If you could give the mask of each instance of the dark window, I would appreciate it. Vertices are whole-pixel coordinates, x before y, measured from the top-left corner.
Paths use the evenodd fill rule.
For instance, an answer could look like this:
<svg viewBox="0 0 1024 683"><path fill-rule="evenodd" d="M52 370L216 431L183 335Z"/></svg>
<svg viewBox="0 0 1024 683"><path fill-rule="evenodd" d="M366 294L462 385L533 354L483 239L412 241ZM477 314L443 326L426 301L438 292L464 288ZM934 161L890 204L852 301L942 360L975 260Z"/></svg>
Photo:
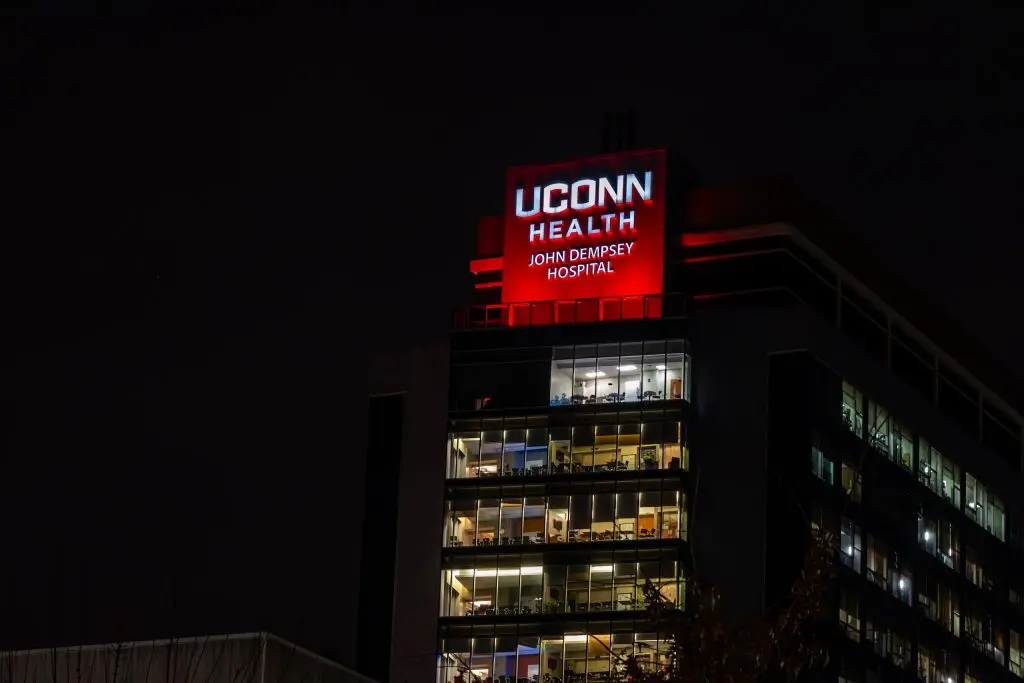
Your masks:
<svg viewBox="0 0 1024 683"><path fill-rule="evenodd" d="M480 431L480 419L461 419L452 421L452 431Z"/></svg>
<svg viewBox="0 0 1024 683"><path fill-rule="evenodd" d="M758 254L695 262L687 265L687 279L699 287L698 291L720 293L728 293L768 287L780 284L772 281L770 274L763 263L767 254Z"/></svg>
<svg viewBox="0 0 1024 683"><path fill-rule="evenodd" d="M938 405L940 409L946 416L955 421L976 439L979 435L979 410L977 402L966 396L944 376L940 375L938 383Z"/></svg>
<svg viewBox="0 0 1024 683"><path fill-rule="evenodd" d="M934 354L928 350L923 346L908 333L897 323L893 322L891 326L891 332L894 339L902 344L910 351L929 365L931 366Z"/></svg>
<svg viewBox="0 0 1024 683"><path fill-rule="evenodd" d="M994 419L987 409L983 415L982 438L983 444L988 447L1017 469L1021 464L1021 444L1019 438L1019 433L1011 433L1001 422Z"/></svg>
<svg viewBox="0 0 1024 683"><path fill-rule="evenodd" d="M454 365L452 369L451 408L455 410L465 410L536 406L547 404L550 381L550 360L539 361Z"/></svg>
<svg viewBox="0 0 1024 683"><path fill-rule="evenodd" d="M955 370L944 363L940 363L940 373L946 381L963 394L973 403L978 404L980 399L977 387L965 379Z"/></svg>
<svg viewBox="0 0 1024 683"><path fill-rule="evenodd" d="M812 309L831 323L835 323L836 315L836 292L834 286L825 280L794 257L787 279L789 288Z"/></svg>
<svg viewBox="0 0 1024 683"><path fill-rule="evenodd" d="M844 297L841 310L841 329L859 346L870 355L885 364L887 355L887 334L885 329L881 327L868 316Z"/></svg>
<svg viewBox="0 0 1024 683"><path fill-rule="evenodd" d="M1009 432L1016 435L1020 435L1020 424L1014 419L1004 412L987 401L984 401L984 410L990 417L999 423Z"/></svg>
<svg viewBox="0 0 1024 683"><path fill-rule="evenodd" d="M891 346L891 360L893 374L920 392L931 401L934 389L934 371L930 363L917 355L894 335Z"/></svg>
<svg viewBox="0 0 1024 683"><path fill-rule="evenodd" d="M816 275L819 280L825 282L835 292L836 275L831 269L823 265L820 261L792 243L788 243L787 248L790 254L796 261Z"/></svg>
<svg viewBox="0 0 1024 683"><path fill-rule="evenodd" d="M887 325L887 317L865 298L860 295L856 290L851 287L843 287L843 298L853 305L866 317L872 321L878 326L885 329Z"/></svg>

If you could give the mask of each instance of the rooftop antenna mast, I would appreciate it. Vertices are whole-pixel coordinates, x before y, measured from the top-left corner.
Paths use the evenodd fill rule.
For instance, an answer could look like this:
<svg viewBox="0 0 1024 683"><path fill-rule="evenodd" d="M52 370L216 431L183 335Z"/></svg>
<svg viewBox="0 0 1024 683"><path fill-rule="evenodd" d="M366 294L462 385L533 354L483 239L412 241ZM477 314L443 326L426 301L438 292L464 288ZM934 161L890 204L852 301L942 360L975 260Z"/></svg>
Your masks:
<svg viewBox="0 0 1024 683"><path fill-rule="evenodd" d="M606 113L603 128L602 153L614 153L632 149L636 143L636 119L634 110L621 110L613 112Z"/></svg>

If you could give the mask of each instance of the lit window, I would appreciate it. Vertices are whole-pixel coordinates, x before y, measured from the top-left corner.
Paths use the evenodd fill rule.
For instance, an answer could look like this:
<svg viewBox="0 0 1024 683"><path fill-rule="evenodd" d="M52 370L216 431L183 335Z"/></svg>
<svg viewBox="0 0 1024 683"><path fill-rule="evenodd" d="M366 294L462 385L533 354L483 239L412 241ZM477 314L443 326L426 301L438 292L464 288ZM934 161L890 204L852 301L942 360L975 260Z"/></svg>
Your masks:
<svg viewBox="0 0 1024 683"><path fill-rule="evenodd" d="M839 621L845 627L847 635L852 639L859 642L860 640L860 617L859 612L860 602L857 596L844 590L840 594L839 617Z"/></svg>
<svg viewBox="0 0 1024 683"><path fill-rule="evenodd" d="M657 481L644 483L640 489L549 496L507 497L500 499L457 499L446 502L448 510L445 537L447 546L517 547L551 543L642 541L664 539L686 539L687 525L685 494L675 489L662 489Z"/></svg>
<svg viewBox="0 0 1024 683"><path fill-rule="evenodd" d="M442 591L441 616L473 617L480 616L638 611L647 607L647 598L643 590L649 580L658 590L664 603L670 606L682 606L685 583L680 574L678 561L666 556L643 562L622 562L611 564L561 564L538 566L498 566L457 569L442 571ZM503 556L503 561L514 560L509 556Z"/></svg>
<svg viewBox="0 0 1024 683"><path fill-rule="evenodd" d="M906 425L898 421L894 421L890 442L891 442L890 458L897 464L910 471L913 467L914 434Z"/></svg>
<svg viewBox="0 0 1024 683"><path fill-rule="evenodd" d="M968 579L978 587L985 587L984 568L977 554L971 547L966 548L965 572Z"/></svg>
<svg viewBox="0 0 1024 683"><path fill-rule="evenodd" d="M938 584L938 621L948 630L955 635L959 636L961 629L961 614L958 593L942 584Z"/></svg>
<svg viewBox="0 0 1024 683"><path fill-rule="evenodd" d="M873 448L888 455L892 452L891 434L893 425L891 415L888 410L873 401L869 401L868 409L867 432L868 439Z"/></svg>
<svg viewBox="0 0 1024 683"><path fill-rule="evenodd" d="M588 404L631 403L671 400L690 400L691 359L684 350L686 342L678 339L665 341L593 344L555 347L552 353L549 406L562 406Z"/></svg>
<svg viewBox="0 0 1024 683"><path fill-rule="evenodd" d="M689 455L681 422L677 420L663 420L664 412L659 410L649 419L640 411L622 412L622 422L593 423L592 416L580 416L578 424L548 426L546 417L511 418L483 420L484 427L494 427L480 431L480 422L476 420L477 430L456 430L449 434L447 471L450 478L530 477L551 474L585 475L597 472L622 471L641 469L689 469Z"/></svg>
<svg viewBox="0 0 1024 683"><path fill-rule="evenodd" d="M863 405L864 399L863 394L847 381L843 381L843 395L842 416L844 423L848 429L859 436L863 436Z"/></svg>
<svg viewBox="0 0 1024 683"><path fill-rule="evenodd" d="M842 484L843 488L853 501L860 502L862 497L861 488L861 478L859 473L851 466L844 463L842 466Z"/></svg>
<svg viewBox="0 0 1024 683"><path fill-rule="evenodd" d="M830 485L834 484L834 463L826 457L818 447L812 447L811 452L811 468L814 475Z"/></svg>
<svg viewBox="0 0 1024 683"><path fill-rule="evenodd" d="M898 562L891 570L890 590L892 595L909 605L913 604L913 580L909 569L899 567Z"/></svg>
<svg viewBox="0 0 1024 683"><path fill-rule="evenodd" d="M981 483L968 473L966 477L966 498L964 511L970 518L1000 540L1005 540L1005 510L1001 500L993 494Z"/></svg>
<svg viewBox="0 0 1024 683"><path fill-rule="evenodd" d="M918 470L918 478L923 484L958 508L960 507L961 489L959 467L949 459L945 457L933 446L923 439L920 444Z"/></svg>
<svg viewBox="0 0 1024 683"><path fill-rule="evenodd" d="M875 584L884 590L888 590L889 558L889 552L883 543L869 534L867 544L867 577Z"/></svg>
<svg viewBox="0 0 1024 683"><path fill-rule="evenodd" d="M1011 629L1010 633L1009 654L1009 663L1010 671L1015 675L1019 677L1024 677L1024 657L1022 657L1021 642L1021 637L1017 631Z"/></svg>
<svg viewBox="0 0 1024 683"><path fill-rule="evenodd" d="M926 683L947 683L944 681L938 681L936 668L934 659L929 649L923 645L920 645L918 651L918 667L922 680Z"/></svg>
<svg viewBox="0 0 1024 683"><path fill-rule="evenodd" d="M849 519L843 518L842 523L840 539L840 557L842 562L859 573L861 572L862 541L860 528Z"/></svg>
<svg viewBox="0 0 1024 683"><path fill-rule="evenodd" d="M481 477L480 448L481 433L477 431L467 431L449 435L448 446L448 477L453 478Z"/></svg>
<svg viewBox="0 0 1024 683"><path fill-rule="evenodd" d="M936 557L952 570L959 570L960 553L959 536L955 526L951 523L944 520L939 520L919 514L918 525L919 545L930 554Z"/></svg>

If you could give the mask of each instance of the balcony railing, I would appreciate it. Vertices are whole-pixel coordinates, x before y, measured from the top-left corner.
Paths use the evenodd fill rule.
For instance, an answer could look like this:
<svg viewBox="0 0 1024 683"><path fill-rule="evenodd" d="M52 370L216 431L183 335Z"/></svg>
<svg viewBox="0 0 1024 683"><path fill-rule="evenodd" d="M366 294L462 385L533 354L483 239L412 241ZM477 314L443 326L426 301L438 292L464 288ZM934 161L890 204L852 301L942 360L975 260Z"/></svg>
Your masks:
<svg viewBox="0 0 1024 683"><path fill-rule="evenodd" d="M581 299L525 303L475 305L455 310L453 324L454 330L463 330L589 323L617 321L671 318L681 318L686 316L686 295L681 293L628 297Z"/></svg>

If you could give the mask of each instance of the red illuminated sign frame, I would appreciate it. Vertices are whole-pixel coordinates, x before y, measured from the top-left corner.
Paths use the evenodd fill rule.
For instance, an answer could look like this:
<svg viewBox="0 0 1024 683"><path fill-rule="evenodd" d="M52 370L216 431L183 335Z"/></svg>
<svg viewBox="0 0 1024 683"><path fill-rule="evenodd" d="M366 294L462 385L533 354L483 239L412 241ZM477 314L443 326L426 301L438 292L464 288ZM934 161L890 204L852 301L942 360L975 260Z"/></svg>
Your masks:
<svg viewBox="0 0 1024 683"><path fill-rule="evenodd" d="M553 165L510 168L507 176L502 285L502 302L515 303L661 294L663 285L666 163L664 149L627 152Z"/></svg>

